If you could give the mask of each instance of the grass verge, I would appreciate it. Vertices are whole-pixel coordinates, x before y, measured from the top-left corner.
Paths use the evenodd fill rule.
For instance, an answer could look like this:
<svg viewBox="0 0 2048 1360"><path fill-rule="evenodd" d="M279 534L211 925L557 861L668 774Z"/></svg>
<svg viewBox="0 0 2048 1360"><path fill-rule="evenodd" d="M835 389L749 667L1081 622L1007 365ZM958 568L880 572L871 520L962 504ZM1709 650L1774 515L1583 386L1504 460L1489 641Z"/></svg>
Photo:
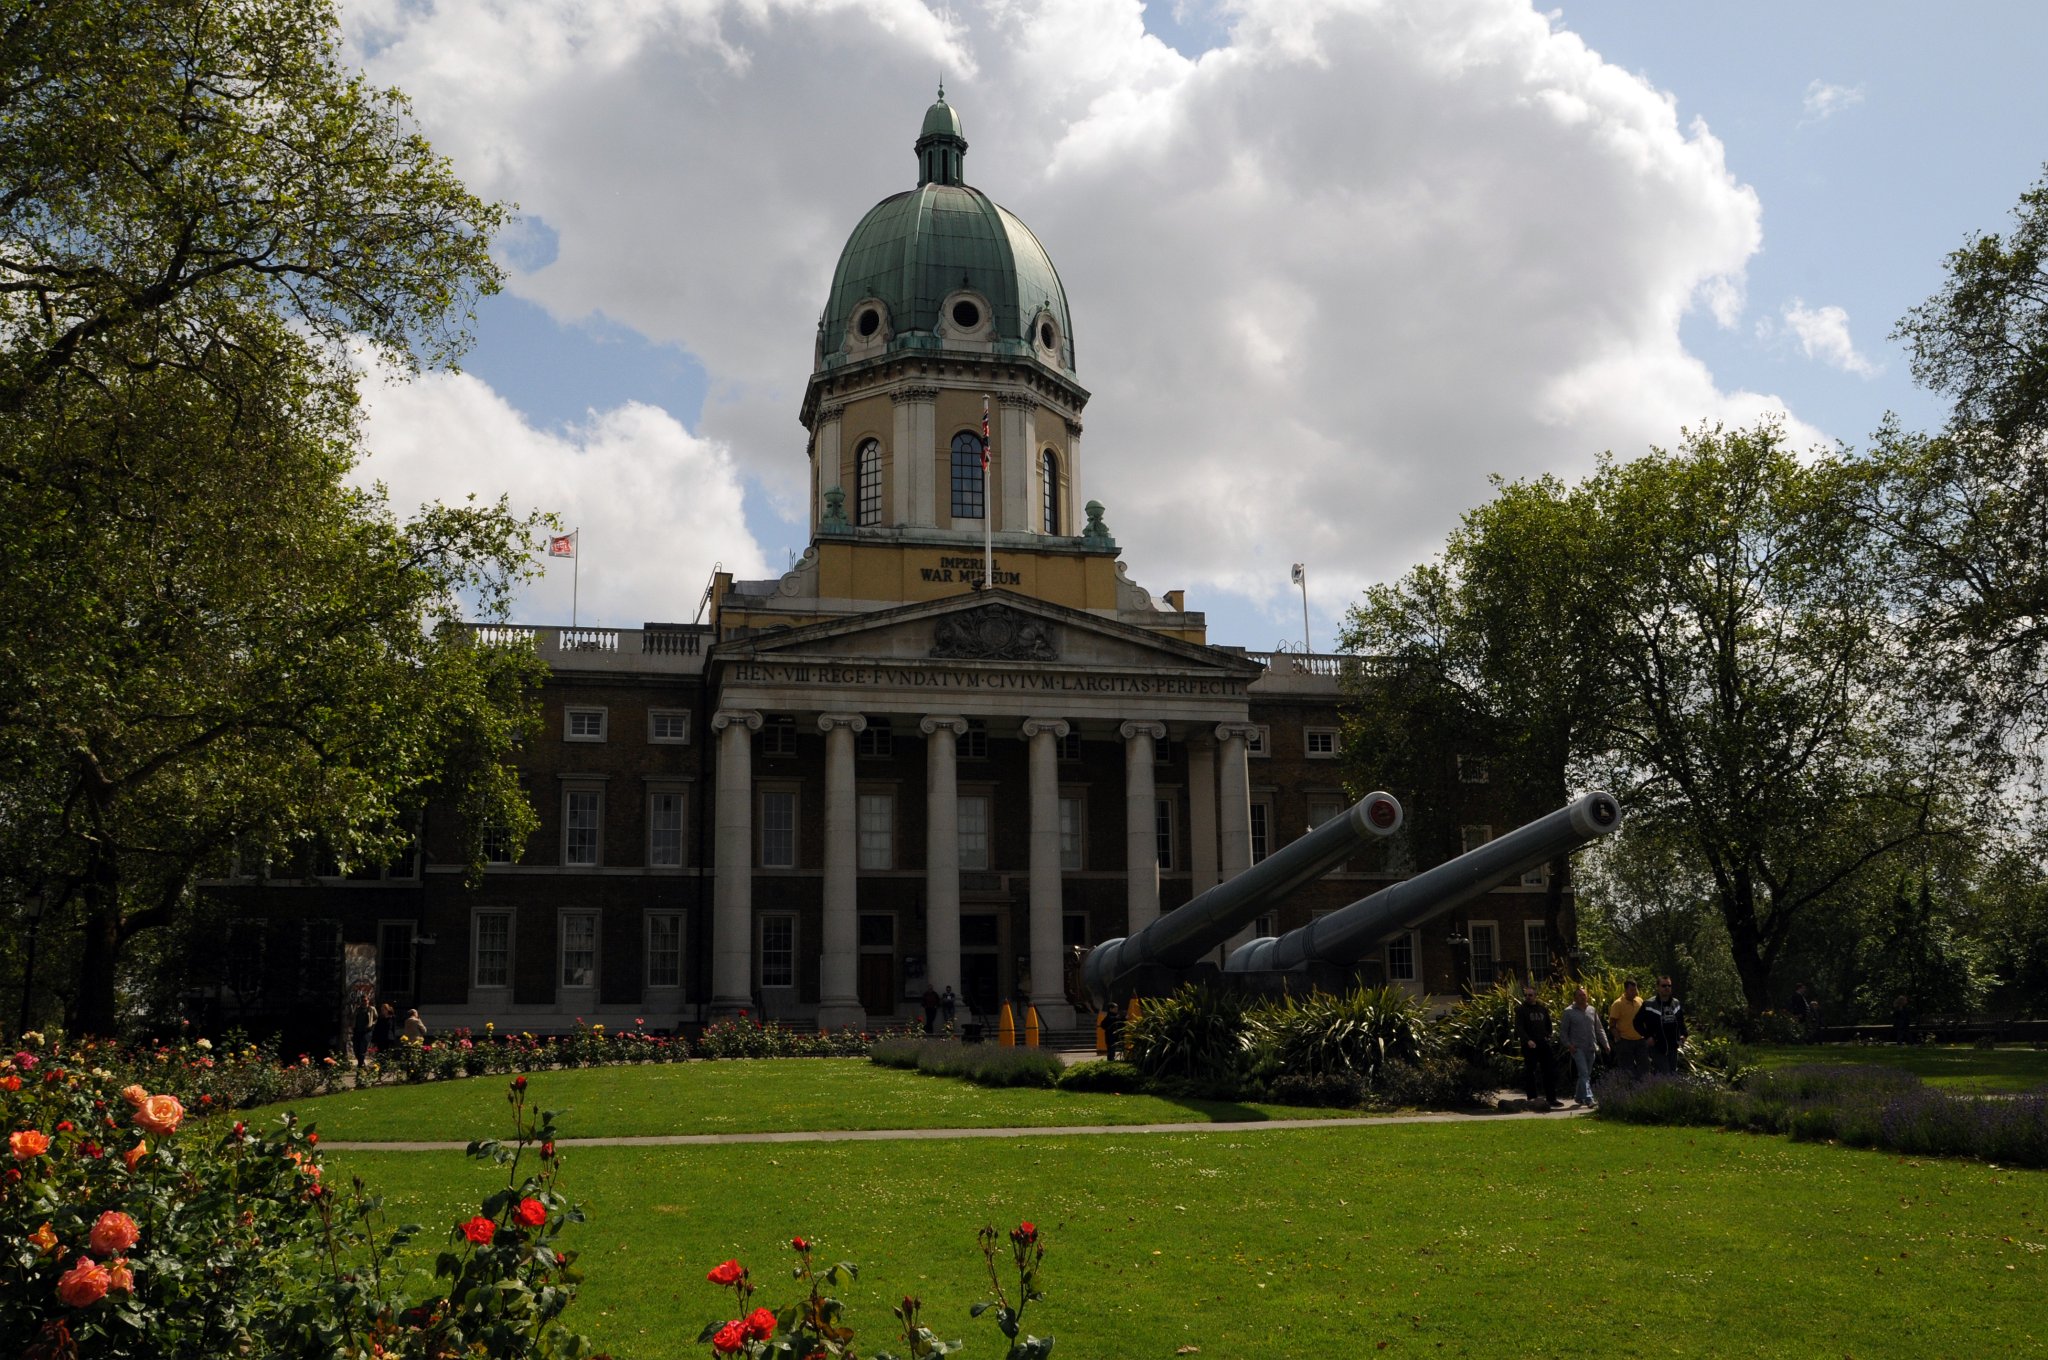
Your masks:
<svg viewBox="0 0 2048 1360"><path fill-rule="evenodd" d="M846 1295L863 1353L887 1343L890 1304L915 1292L940 1335L968 1339L970 1357L1002 1354L994 1331L966 1314L981 1295L975 1229L1031 1217L1048 1236L1047 1303L1033 1310L1034 1330L1055 1334L1061 1360L1334 1355L1541 1356L1610 1352L1689 1356L2039 1354L2048 1338L2048 1176L1965 1163L1913 1160L1736 1134L1591 1122L1479 1122L1347 1129L847 1144L572 1150L562 1188L591 1214L578 1239L589 1281L569 1320L624 1360L693 1355L696 1330L730 1303L702 1275L728 1256L750 1265L771 1306L788 1298L786 1239L797 1232L821 1240L821 1259L858 1261L862 1274ZM457 1154L333 1153L331 1174L358 1172L389 1199L395 1216L443 1228L494 1184ZM552 1075L535 1094L555 1104Z"/></svg>
<svg viewBox="0 0 2048 1360"><path fill-rule="evenodd" d="M1916 1074L1930 1084L1960 1093L2022 1092L2048 1086L2048 1050L2009 1046L1986 1049L1956 1045L1897 1046L1893 1045L1827 1045L1761 1046L1748 1050L1761 1066L1771 1069L1819 1064L1849 1064L1893 1067Z"/></svg>
<svg viewBox="0 0 2048 1360"><path fill-rule="evenodd" d="M568 1111L563 1133L579 1137L815 1130L1022 1127L1198 1121L1229 1122L1355 1114L1347 1111L1134 1095L978 1087L961 1081L876 1067L864 1059L791 1059L574 1069L533 1074L548 1108ZM452 1141L501 1134L505 1118L505 1078L483 1077L413 1086L381 1087L266 1106L243 1116L254 1124L289 1108L317 1124L324 1139L359 1141Z"/></svg>

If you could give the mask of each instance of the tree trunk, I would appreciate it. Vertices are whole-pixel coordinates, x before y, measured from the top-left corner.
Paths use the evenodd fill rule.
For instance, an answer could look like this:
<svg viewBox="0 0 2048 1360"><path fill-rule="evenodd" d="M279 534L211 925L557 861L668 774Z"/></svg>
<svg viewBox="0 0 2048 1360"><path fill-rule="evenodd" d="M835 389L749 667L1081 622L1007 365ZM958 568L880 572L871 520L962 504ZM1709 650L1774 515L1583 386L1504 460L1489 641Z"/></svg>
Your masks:
<svg viewBox="0 0 2048 1360"><path fill-rule="evenodd" d="M1763 955L1761 935L1756 922L1753 887L1746 875L1738 874L1725 884L1720 894L1722 912L1729 936L1734 965L1742 985L1747 1008L1753 1016L1769 1008L1769 965Z"/></svg>
<svg viewBox="0 0 2048 1360"><path fill-rule="evenodd" d="M95 862L82 889L83 911L83 944L78 971L78 984L73 1006L73 1026L79 1034L108 1037L116 1033L118 1015L117 990L118 963L123 940L118 885L110 864Z"/></svg>
<svg viewBox="0 0 2048 1360"><path fill-rule="evenodd" d="M1546 933L1554 958L1562 960L1562 970L1566 981L1575 981L1581 976L1576 957L1578 920L1575 910L1569 938L1562 929L1563 898L1570 885L1570 861L1568 855L1560 854L1549 865L1544 902L1544 914Z"/></svg>

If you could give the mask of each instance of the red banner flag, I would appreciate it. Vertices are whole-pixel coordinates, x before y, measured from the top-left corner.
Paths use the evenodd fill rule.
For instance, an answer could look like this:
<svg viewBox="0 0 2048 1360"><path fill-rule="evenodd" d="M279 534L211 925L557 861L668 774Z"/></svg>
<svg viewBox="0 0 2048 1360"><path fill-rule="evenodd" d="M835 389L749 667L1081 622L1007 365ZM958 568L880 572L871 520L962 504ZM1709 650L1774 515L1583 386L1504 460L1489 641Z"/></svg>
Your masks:
<svg viewBox="0 0 2048 1360"><path fill-rule="evenodd" d="M552 536L549 541L548 553L549 557L575 558L576 554L575 547L575 534Z"/></svg>

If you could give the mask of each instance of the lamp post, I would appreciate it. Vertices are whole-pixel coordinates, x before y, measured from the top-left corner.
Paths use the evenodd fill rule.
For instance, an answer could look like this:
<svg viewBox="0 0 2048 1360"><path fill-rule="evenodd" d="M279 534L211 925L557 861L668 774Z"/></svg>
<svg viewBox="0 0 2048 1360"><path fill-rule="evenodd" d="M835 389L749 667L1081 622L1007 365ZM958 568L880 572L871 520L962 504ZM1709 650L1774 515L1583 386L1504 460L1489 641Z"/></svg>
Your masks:
<svg viewBox="0 0 2048 1360"><path fill-rule="evenodd" d="M38 889L24 903L28 926L21 1003L17 1036L28 1031L31 1021L31 1004L33 992L33 982L39 926L45 909L43 890Z"/></svg>

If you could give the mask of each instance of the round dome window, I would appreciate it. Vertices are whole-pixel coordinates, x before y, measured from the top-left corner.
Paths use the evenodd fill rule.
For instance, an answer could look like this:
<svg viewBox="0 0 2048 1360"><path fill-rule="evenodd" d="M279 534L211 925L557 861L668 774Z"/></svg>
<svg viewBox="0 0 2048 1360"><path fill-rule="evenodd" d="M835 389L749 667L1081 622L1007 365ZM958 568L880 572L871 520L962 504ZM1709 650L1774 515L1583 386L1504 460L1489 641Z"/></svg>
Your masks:
<svg viewBox="0 0 2048 1360"><path fill-rule="evenodd" d="M964 329L972 329L981 323L981 313L974 301L960 300L953 305L951 316L955 324Z"/></svg>
<svg viewBox="0 0 2048 1360"><path fill-rule="evenodd" d="M1050 322L1041 321L1039 328L1039 341L1041 346L1049 350L1056 348L1056 335Z"/></svg>
<svg viewBox="0 0 2048 1360"><path fill-rule="evenodd" d="M863 338L873 337L880 328L880 315L877 309L871 307L860 311L856 321L856 329L859 336Z"/></svg>

